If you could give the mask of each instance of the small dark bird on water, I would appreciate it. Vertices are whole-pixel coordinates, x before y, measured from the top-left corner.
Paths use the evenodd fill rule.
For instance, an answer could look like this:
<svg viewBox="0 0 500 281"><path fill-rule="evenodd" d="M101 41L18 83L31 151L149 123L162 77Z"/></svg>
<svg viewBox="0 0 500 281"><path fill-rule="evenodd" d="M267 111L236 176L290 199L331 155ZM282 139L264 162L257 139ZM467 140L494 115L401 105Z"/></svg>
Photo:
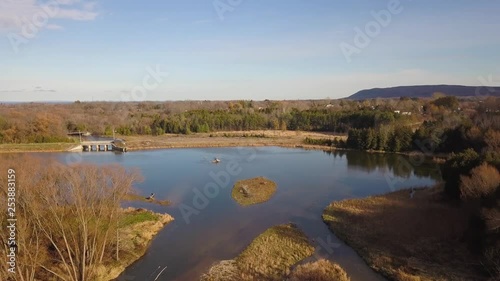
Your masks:
<svg viewBox="0 0 500 281"><path fill-rule="evenodd" d="M414 195L415 195L416 191L413 187L410 192L410 199L413 199Z"/></svg>

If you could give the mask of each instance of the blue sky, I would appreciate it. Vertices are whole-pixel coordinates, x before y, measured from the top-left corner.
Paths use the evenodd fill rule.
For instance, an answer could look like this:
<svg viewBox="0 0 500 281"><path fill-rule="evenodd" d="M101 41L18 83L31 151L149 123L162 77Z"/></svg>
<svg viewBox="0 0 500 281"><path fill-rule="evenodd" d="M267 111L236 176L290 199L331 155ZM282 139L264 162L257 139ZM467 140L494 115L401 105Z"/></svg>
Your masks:
<svg viewBox="0 0 500 281"><path fill-rule="evenodd" d="M341 98L365 88L421 84L500 85L500 1L472 0L413 1L409 0L310 0L177 0L151 1L105 0L92 1L76 0L0 0L0 101L87 100L141 100L294 99ZM357 45L355 39L358 28L365 35L367 25L375 28L367 44ZM340 44L352 46L357 51L346 56ZM391 17L378 20L372 14L381 12ZM150 75L156 69L163 73L158 80ZM30 25L36 27L36 32L28 32ZM397 12L390 8L397 4Z"/></svg>

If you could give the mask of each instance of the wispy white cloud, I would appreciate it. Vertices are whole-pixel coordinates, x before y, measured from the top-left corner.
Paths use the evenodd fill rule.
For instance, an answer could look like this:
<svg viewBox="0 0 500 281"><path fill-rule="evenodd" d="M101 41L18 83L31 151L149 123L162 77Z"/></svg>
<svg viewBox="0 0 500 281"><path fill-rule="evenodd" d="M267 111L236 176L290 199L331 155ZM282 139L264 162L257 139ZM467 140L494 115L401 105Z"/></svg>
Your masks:
<svg viewBox="0 0 500 281"><path fill-rule="evenodd" d="M60 30L65 29L61 26L56 24L50 24L46 25L46 28L52 30Z"/></svg>
<svg viewBox="0 0 500 281"><path fill-rule="evenodd" d="M33 92L56 92L56 90L52 89L46 89L40 86L36 86L33 90Z"/></svg>
<svg viewBox="0 0 500 281"><path fill-rule="evenodd" d="M0 93L31 93L42 92L53 93L57 92L56 90L52 89L47 89L41 86L36 86L31 89L21 88L16 88L4 89L0 90Z"/></svg>
<svg viewBox="0 0 500 281"><path fill-rule="evenodd" d="M0 93L21 93L27 91L24 89L12 89L8 90L0 90Z"/></svg>
<svg viewBox="0 0 500 281"><path fill-rule="evenodd" d="M20 30L25 26L30 24L37 23L49 22L53 19L59 19L81 21L90 21L95 19L98 15L97 6L97 2L83 2L80 0L58 0L41 2L36 0L0 0L0 32L16 32ZM40 24L44 28L55 29L61 29L56 26L61 26L53 23L47 24Z"/></svg>

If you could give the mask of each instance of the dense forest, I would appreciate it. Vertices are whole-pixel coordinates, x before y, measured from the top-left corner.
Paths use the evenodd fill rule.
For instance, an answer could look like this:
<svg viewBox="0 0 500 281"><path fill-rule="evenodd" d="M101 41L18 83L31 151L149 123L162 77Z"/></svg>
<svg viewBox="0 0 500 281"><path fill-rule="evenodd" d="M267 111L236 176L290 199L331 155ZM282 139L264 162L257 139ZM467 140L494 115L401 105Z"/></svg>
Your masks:
<svg viewBox="0 0 500 281"><path fill-rule="evenodd" d="M200 101L123 103L115 102L78 102L63 104L41 104L37 103L7 104L0 105L0 143L27 143L70 142L75 141L66 135L70 132L89 132L95 135L110 136L115 132L121 138L131 135L154 135L203 133L224 131L271 130L287 130L331 132L348 135L347 142L332 140L305 139L305 143L366 150L374 150L400 152L417 150L427 153L442 153L459 152L467 148L472 148L479 152L493 142L498 141L496 132L500 131L500 98L491 97L480 99L458 99L452 96L440 96L430 99L403 98L395 99L379 99L359 101L343 100L299 101Z"/></svg>
<svg viewBox="0 0 500 281"><path fill-rule="evenodd" d="M368 128L378 123L391 122L411 123L418 120L418 115L404 116L393 112L397 110L419 112L421 102L413 100L401 100L358 102L342 100L328 101L234 101L222 102L202 101L168 102L117 103L109 102L96 102L92 103L78 102L67 104L44 104L32 103L0 105L0 143L58 142L65 141L68 132L87 131L97 135L112 135L114 129L120 135L160 135L165 133L182 134L205 132L266 129L320 131L330 131L345 133L352 128Z"/></svg>
<svg viewBox="0 0 500 281"><path fill-rule="evenodd" d="M445 129L456 129L456 124L452 120L477 118L476 122L483 122L482 118L490 118L498 108L498 99L490 98L484 101L470 99L458 100L452 97L443 97L435 99L378 99L361 101L339 100L304 101L200 101L123 103L119 102L79 102L60 104L27 103L17 104L0 104L0 143L32 143L73 141L67 137L67 133L76 131L89 132L96 135L112 135L114 130L122 137L130 135L186 134L204 132L254 130L292 130L333 132L350 135L349 148L403 151L414 148L409 143L435 129L446 118ZM413 133L423 122L422 126L415 135ZM465 126L482 128L461 122Z"/></svg>
<svg viewBox="0 0 500 281"><path fill-rule="evenodd" d="M441 166L441 177L445 182L444 192L450 203L468 206L470 226L463 238L470 246L473 251L484 255L486 268L494 275L500 275L500 99L495 97L462 99L450 96L438 96L430 99L403 98L383 100L379 99L359 101L345 100L298 101L211 101L157 102L126 103L107 102L51 104L29 103L0 105L0 143L73 142L66 134L77 131L88 132L97 135L112 135L114 129L120 138L135 134L144 135L185 134L204 132L256 130L291 130L332 132L348 136L346 141L342 138L315 139L307 137L304 141L309 144L365 150L375 150L397 152L410 152L417 151L427 155L441 154L449 156ZM393 168L405 172L396 161Z"/></svg>

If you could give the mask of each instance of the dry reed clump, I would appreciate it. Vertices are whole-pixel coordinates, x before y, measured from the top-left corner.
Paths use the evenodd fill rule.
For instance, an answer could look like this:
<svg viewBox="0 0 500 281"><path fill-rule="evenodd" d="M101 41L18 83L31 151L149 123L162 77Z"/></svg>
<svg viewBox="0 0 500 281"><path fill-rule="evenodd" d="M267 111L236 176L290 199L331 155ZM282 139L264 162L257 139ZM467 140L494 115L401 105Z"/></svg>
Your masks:
<svg viewBox="0 0 500 281"><path fill-rule="evenodd" d="M323 219L337 236L345 241L357 251L373 269L394 280L486 280L480 258L468 251L466 245L460 240L468 225L469 218L467 210L462 207L453 206L443 200L441 187L426 189L417 189L415 195L411 199L408 190L403 190L379 196L333 202L324 210Z"/></svg>
<svg viewBox="0 0 500 281"><path fill-rule="evenodd" d="M241 280L240 273L237 264L236 260L223 260L211 267L208 273L201 276L201 281L227 281L231 280L237 281Z"/></svg>
<svg viewBox="0 0 500 281"><path fill-rule="evenodd" d="M347 274L339 265L323 259L317 261L304 264L297 266L292 272L286 281L349 281L350 279Z"/></svg>
<svg viewBox="0 0 500 281"><path fill-rule="evenodd" d="M245 274L268 280L278 280L289 272L289 268L296 263L314 253L314 247L311 246L306 236L294 224L287 224L273 227L267 230L256 238L236 259L239 267Z"/></svg>
<svg viewBox="0 0 500 281"><path fill-rule="evenodd" d="M257 237L252 242L235 260L223 261L213 266L208 273L203 275L201 280L206 281L220 281L225 280L229 281L248 280L283 280L290 273L290 269L293 265L314 253L314 248L309 242L306 236L294 224L287 224L271 227Z"/></svg>
<svg viewBox="0 0 500 281"><path fill-rule="evenodd" d="M258 177L249 179L237 181L234 186L232 190L232 195L233 199L241 205L246 206L261 203L269 200L273 196L276 191L277 186L276 183L270 180L263 177Z"/></svg>

